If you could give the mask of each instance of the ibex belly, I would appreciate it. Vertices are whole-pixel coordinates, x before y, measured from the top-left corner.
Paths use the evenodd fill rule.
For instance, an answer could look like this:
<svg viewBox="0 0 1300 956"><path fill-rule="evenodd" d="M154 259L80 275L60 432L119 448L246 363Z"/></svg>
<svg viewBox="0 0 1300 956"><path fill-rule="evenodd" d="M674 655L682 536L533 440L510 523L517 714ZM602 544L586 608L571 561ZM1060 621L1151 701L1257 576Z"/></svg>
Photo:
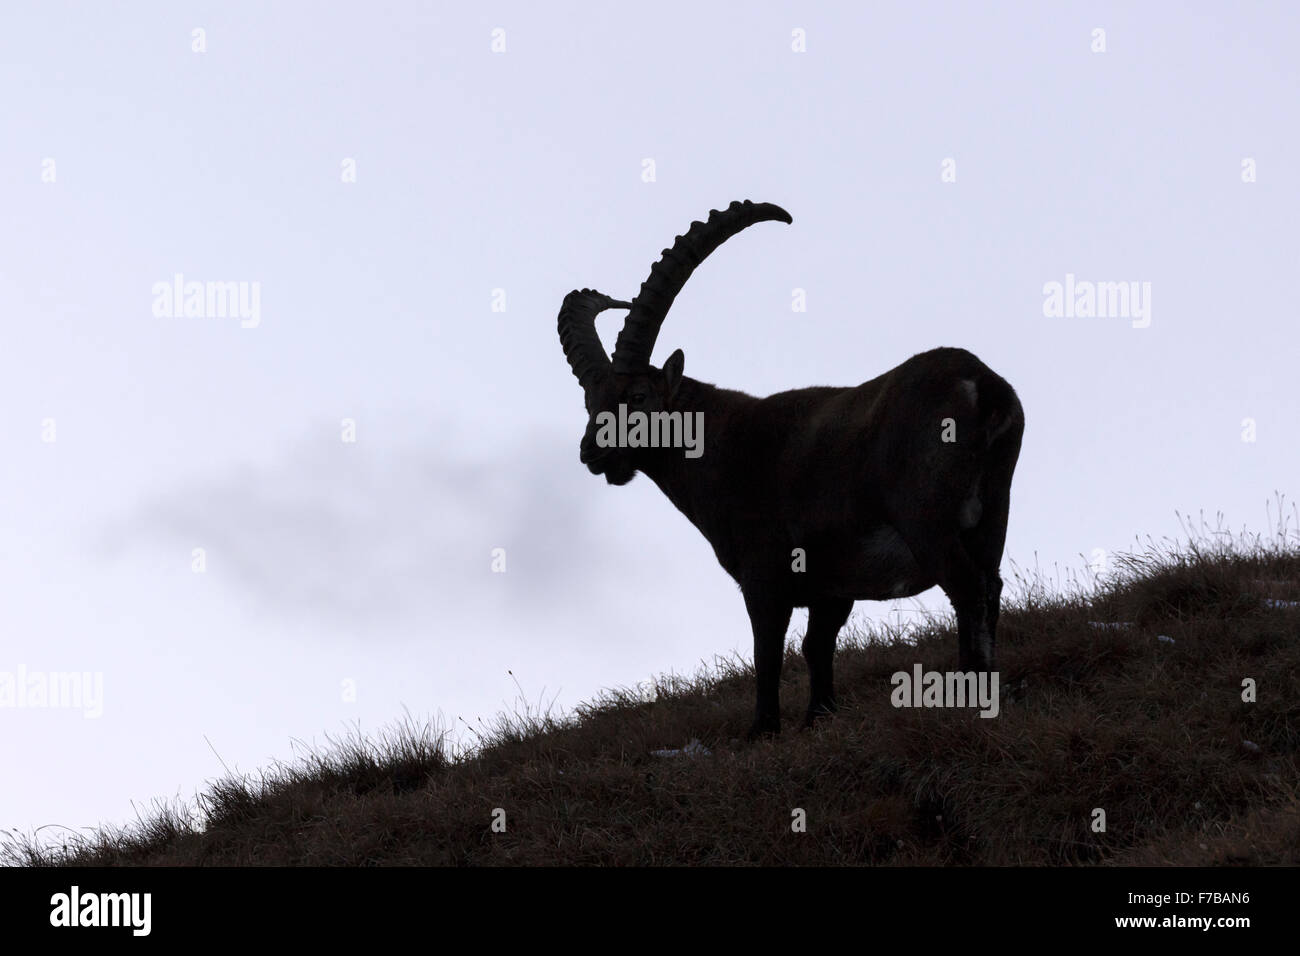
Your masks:
<svg viewBox="0 0 1300 956"><path fill-rule="evenodd" d="M917 564L909 547L891 526L883 525L866 535L845 542L845 547L825 556L830 563L827 576L827 590L832 596L862 600L883 600L913 596L931 587L935 582L926 578Z"/></svg>

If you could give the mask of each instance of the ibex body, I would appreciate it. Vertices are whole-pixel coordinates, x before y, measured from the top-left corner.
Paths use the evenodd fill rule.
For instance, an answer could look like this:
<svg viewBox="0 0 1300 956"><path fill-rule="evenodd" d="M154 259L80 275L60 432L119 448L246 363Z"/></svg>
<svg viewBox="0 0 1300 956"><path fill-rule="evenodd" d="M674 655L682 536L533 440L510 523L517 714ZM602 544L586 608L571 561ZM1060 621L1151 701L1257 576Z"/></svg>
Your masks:
<svg viewBox="0 0 1300 956"><path fill-rule="evenodd" d="M758 708L750 735L779 731L778 689L785 635L794 607L808 607L809 619L803 649L812 682L807 722L836 709L831 670L835 642L855 600L907 597L939 584L957 611L960 669L992 670L1010 489L1023 431L1023 411L1012 387L965 349L941 348L922 353L856 388L811 387L758 398L685 377L684 355L676 350L659 369L648 364L659 326L692 270L726 239L755 221L792 219L773 204L736 203L693 226L662 257L630 305L587 289L569 293L559 314L559 332L566 355L584 390L589 421L580 456L591 472L619 486L643 470L708 539L721 565L740 584L753 629ZM703 415L703 454L689 458L681 448L610 444L609 418L623 413ZM607 357L593 328L597 313L612 306L631 309L611 359Z"/></svg>

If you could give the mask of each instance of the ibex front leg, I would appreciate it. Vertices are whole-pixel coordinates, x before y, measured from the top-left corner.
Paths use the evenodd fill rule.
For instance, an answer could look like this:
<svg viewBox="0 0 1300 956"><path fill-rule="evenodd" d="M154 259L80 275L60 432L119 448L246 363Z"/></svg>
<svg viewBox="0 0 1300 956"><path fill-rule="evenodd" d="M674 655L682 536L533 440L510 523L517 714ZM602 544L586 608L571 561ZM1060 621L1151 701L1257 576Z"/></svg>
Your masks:
<svg viewBox="0 0 1300 956"><path fill-rule="evenodd" d="M751 739L770 734L778 734L780 730L779 683L784 651L784 642L793 606L773 596L762 587L747 589L744 595L754 637L754 655L757 689L756 717L748 735Z"/></svg>
<svg viewBox="0 0 1300 956"><path fill-rule="evenodd" d="M833 686L833 657L839 631L847 620L853 607L853 601L845 599L826 599L810 604L808 626L802 649L808 666L810 682L810 700L804 726L811 726L817 718L835 712L837 708Z"/></svg>

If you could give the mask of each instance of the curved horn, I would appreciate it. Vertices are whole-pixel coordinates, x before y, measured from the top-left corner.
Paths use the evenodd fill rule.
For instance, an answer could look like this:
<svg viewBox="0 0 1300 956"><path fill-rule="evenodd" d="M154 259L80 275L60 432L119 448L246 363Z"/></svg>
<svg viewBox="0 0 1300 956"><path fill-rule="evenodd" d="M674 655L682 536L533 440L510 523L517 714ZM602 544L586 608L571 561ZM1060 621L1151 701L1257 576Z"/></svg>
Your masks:
<svg viewBox="0 0 1300 956"><path fill-rule="evenodd" d="M694 221L685 235L676 237L673 247L663 251L661 259L653 265L650 274L632 303L630 313L617 339L612 362L613 370L622 375L643 370L648 364L661 325L675 298L696 267L727 239L754 223L772 220L792 223L792 217L783 209L771 203L757 203L733 201L725 211L712 210L706 222Z"/></svg>
<svg viewBox="0 0 1300 956"><path fill-rule="evenodd" d="M605 376L610 368L610 361L595 330L595 319L600 312L612 307L630 309L631 303L613 299L594 289L572 290L565 296L557 320L558 332L566 358L585 393L593 382Z"/></svg>

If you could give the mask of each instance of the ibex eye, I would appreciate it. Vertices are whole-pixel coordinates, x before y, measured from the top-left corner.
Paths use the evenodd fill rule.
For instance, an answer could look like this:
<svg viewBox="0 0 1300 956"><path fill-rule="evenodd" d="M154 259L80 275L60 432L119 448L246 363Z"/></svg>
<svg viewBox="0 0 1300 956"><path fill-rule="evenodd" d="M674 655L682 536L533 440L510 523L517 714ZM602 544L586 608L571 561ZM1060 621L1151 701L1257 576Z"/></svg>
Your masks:
<svg viewBox="0 0 1300 956"><path fill-rule="evenodd" d="M631 401L635 404L640 404L644 402L646 398L645 393L637 393L631 396Z"/></svg>

